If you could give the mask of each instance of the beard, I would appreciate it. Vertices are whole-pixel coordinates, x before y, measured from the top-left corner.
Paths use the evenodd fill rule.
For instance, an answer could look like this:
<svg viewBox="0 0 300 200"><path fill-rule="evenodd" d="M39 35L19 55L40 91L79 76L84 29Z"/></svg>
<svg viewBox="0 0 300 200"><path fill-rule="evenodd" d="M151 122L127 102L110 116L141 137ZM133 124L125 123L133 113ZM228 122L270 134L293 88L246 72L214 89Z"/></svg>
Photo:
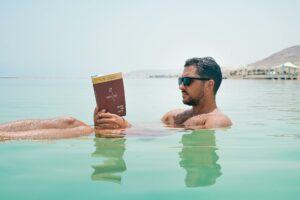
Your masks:
<svg viewBox="0 0 300 200"><path fill-rule="evenodd" d="M199 103L199 101L190 97L186 100L181 101L186 105L193 106L197 106Z"/></svg>
<svg viewBox="0 0 300 200"><path fill-rule="evenodd" d="M198 98L192 97L188 94L188 93L184 91L185 92L183 92L186 96L185 100L184 97L182 101L185 105L194 106L198 106L200 104L201 100L201 98L202 100L204 96L203 92L202 95L197 97Z"/></svg>

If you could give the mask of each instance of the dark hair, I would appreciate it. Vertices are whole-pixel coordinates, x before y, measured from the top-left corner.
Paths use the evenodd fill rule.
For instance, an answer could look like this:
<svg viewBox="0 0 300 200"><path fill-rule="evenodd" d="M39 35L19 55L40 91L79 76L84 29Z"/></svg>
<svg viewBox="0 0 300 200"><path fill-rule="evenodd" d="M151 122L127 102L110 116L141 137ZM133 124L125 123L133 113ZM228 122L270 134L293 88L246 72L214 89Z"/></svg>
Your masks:
<svg viewBox="0 0 300 200"><path fill-rule="evenodd" d="M214 94L216 94L221 84L222 80L222 73L220 67L212 57L206 57L200 58L194 57L196 58L193 58L186 60L184 67L194 66L197 68L197 72L199 76L212 79L213 81L214 79Z"/></svg>

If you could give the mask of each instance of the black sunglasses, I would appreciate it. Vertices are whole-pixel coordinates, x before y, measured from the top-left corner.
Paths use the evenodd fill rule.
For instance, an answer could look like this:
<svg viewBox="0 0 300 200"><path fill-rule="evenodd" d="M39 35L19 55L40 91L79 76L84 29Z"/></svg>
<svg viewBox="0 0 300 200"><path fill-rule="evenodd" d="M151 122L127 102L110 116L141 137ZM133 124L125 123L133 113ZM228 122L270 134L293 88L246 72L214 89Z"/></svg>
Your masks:
<svg viewBox="0 0 300 200"><path fill-rule="evenodd" d="M210 78L206 78L194 77L179 77L178 79L178 83L179 85L183 84L185 86L189 86L191 84L192 80L198 80L205 81L210 80Z"/></svg>

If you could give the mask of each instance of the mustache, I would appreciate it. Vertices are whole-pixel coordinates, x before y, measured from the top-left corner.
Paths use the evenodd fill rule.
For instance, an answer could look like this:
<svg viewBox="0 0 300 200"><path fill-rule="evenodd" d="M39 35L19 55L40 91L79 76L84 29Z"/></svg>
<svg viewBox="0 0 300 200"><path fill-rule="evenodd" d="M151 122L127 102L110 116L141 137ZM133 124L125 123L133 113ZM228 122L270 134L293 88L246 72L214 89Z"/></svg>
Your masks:
<svg viewBox="0 0 300 200"><path fill-rule="evenodd" d="M184 91L181 91L182 94L184 94L188 95L188 92Z"/></svg>

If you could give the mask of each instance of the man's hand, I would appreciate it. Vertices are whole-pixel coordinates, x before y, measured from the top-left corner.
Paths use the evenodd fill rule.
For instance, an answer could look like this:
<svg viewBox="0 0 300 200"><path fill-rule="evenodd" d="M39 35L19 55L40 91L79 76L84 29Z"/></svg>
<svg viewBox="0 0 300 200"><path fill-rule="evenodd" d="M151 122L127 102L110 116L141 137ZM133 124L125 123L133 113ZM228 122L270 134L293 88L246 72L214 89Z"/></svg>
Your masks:
<svg viewBox="0 0 300 200"><path fill-rule="evenodd" d="M100 111L98 107L96 107L94 113L94 121L95 129L116 129L125 128L129 127L129 126L128 122L125 121L123 117L118 116L118 115L106 112L105 111L104 109Z"/></svg>

